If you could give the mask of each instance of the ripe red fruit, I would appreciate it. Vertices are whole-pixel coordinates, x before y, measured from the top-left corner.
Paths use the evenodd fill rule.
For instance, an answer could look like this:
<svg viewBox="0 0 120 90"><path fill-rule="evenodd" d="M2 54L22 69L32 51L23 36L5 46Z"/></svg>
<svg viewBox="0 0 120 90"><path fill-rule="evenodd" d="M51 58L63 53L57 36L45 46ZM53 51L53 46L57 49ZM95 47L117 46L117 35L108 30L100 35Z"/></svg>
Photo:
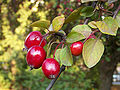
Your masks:
<svg viewBox="0 0 120 90"><path fill-rule="evenodd" d="M27 49L28 49L33 46L35 45L39 45L43 37L41 33L38 31L34 31L30 33L29 33L25 40L25 43L24 44ZM44 47L46 44L46 40L44 39L41 44L40 46Z"/></svg>
<svg viewBox="0 0 120 90"><path fill-rule="evenodd" d="M28 51L27 56L26 54L26 59L28 64L31 68L35 68L36 69L40 67L41 65L42 67L42 64L46 57L46 53L44 49L42 48L44 47L38 46L35 46L31 47Z"/></svg>
<svg viewBox="0 0 120 90"><path fill-rule="evenodd" d="M71 51L71 53L75 56L77 56L81 54L82 52L83 47L83 43L80 41L72 43L70 47Z"/></svg>
<svg viewBox="0 0 120 90"><path fill-rule="evenodd" d="M51 58L47 58L43 63L42 66L42 70L45 75L48 79L51 79L56 78L60 71L60 65L59 64L55 59Z"/></svg>
<svg viewBox="0 0 120 90"><path fill-rule="evenodd" d="M71 7L70 11L72 12L73 10Z"/></svg>

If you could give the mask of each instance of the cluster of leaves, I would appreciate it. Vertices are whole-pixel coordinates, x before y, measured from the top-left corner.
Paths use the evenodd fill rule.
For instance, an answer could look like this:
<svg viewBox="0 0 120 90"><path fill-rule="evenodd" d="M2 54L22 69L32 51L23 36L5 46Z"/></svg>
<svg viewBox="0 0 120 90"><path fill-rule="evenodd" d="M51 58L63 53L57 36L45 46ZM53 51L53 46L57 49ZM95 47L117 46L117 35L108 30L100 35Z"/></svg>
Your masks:
<svg viewBox="0 0 120 90"><path fill-rule="evenodd" d="M76 26L72 28L71 32L66 36L66 42L67 44L72 43L77 41L82 40L89 37L93 31L92 29L100 31L101 33L111 35L116 36L119 25L119 14L118 14L116 19L113 18L109 16L110 17L106 17L101 21L92 21L87 24L89 25L76 25ZM64 16L59 16L53 19L52 24L48 23L48 21L40 21L42 20L32 23L31 26L36 27L36 26L39 27L43 28L48 29L49 24L50 25L49 29L49 33L55 33L59 32L59 31L63 25L65 22L65 24L73 21L79 17L79 16L90 17L94 14L94 10L93 8L88 6L89 7L81 7L75 10L65 19ZM90 39L85 42L83 48L82 56L84 61L86 65L86 66L90 68L94 66L100 61L101 57L103 54L104 50L104 46L101 40L100 41L100 36L96 39ZM69 49L69 45L68 45L61 49L59 49L57 50L55 56L58 61L62 64L66 66L72 66L73 62L72 56L70 51ZM90 13L87 12L89 11Z"/></svg>

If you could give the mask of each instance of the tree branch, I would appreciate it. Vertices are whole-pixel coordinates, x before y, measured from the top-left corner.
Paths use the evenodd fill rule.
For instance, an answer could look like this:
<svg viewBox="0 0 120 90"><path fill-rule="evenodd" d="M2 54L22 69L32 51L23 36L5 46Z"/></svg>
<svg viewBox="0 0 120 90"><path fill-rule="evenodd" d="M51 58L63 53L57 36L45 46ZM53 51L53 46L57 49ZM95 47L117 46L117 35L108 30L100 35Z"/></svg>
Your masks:
<svg viewBox="0 0 120 90"><path fill-rule="evenodd" d="M90 18L86 18L84 24L87 24L89 19Z"/></svg>
<svg viewBox="0 0 120 90"><path fill-rule="evenodd" d="M60 69L60 71L58 75L55 79L53 79L49 85L46 89L46 90L50 90L53 86L56 81L60 75L65 69L65 66L63 64Z"/></svg>
<svg viewBox="0 0 120 90"><path fill-rule="evenodd" d="M50 90L53 86L56 81L60 75L65 69L66 66L62 65L60 69L60 71L58 75L55 79L53 79L49 85L46 89L46 90ZM86 18L85 22L83 23L86 24L87 24L89 19L91 18ZM93 9L96 5L96 2L93 2L92 5Z"/></svg>
<svg viewBox="0 0 120 90"><path fill-rule="evenodd" d="M114 13L113 17L115 20L117 13L118 15L118 13L120 9L120 3L119 1L119 6L118 7Z"/></svg>

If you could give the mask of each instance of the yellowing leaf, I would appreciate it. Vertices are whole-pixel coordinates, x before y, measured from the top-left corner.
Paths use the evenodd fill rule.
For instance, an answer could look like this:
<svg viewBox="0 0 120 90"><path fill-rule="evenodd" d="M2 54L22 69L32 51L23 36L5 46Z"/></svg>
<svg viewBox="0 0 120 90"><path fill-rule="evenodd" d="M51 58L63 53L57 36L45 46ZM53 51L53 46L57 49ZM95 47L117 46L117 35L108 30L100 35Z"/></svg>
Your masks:
<svg viewBox="0 0 120 90"><path fill-rule="evenodd" d="M88 68L90 68L94 66L99 62L101 57L103 54L104 50L104 46L101 40L97 39L89 39L84 43L82 55L85 63Z"/></svg>
<svg viewBox="0 0 120 90"><path fill-rule="evenodd" d="M44 28L48 29L48 28L50 25L50 21L46 20L40 20L35 22L34 22L29 26L33 27L37 27Z"/></svg>
<svg viewBox="0 0 120 90"><path fill-rule="evenodd" d="M116 20L111 17L107 17L102 21L100 21L96 22L96 24L100 31L105 34L112 35L116 36L116 35L118 28L118 24Z"/></svg>
<svg viewBox="0 0 120 90"><path fill-rule="evenodd" d="M92 21L87 24L92 28L96 29L97 27L96 22L94 21Z"/></svg>
<svg viewBox="0 0 120 90"><path fill-rule="evenodd" d="M52 22L53 30L56 31L60 30L64 23L65 17L63 16L57 16L59 17L55 17Z"/></svg>
<svg viewBox="0 0 120 90"><path fill-rule="evenodd" d="M98 1L96 0L81 0L82 3L84 3L92 1Z"/></svg>
<svg viewBox="0 0 120 90"><path fill-rule="evenodd" d="M55 53L55 58L60 64L60 53L61 49L57 49Z"/></svg>
<svg viewBox="0 0 120 90"><path fill-rule="evenodd" d="M70 32L67 36L66 41L69 43L71 43L81 40L86 38L80 33L76 32Z"/></svg>
<svg viewBox="0 0 120 90"><path fill-rule="evenodd" d="M78 25L74 27L73 27L71 32L76 32L80 33L87 38L91 33L92 32L91 28L87 25Z"/></svg>

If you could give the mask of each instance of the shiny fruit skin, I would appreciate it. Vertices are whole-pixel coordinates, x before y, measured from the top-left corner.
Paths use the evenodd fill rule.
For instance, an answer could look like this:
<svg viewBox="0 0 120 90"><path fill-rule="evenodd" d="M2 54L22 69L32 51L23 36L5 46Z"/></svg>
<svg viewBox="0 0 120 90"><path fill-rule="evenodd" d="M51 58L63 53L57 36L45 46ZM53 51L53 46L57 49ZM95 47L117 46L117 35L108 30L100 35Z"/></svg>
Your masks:
<svg viewBox="0 0 120 90"><path fill-rule="evenodd" d="M48 79L52 79L56 78L60 71L60 65L55 59L51 58L47 58L43 63L42 66L42 70L44 74Z"/></svg>
<svg viewBox="0 0 120 90"><path fill-rule="evenodd" d="M39 45L43 37L41 33L38 31L33 31L29 33L25 40L25 43L24 44L27 49L28 49L33 46L35 45ZM44 47L46 44L46 40L44 39L41 44L40 46Z"/></svg>
<svg viewBox="0 0 120 90"><path fill-rule="evenodd" d="M30 67L36 69L42 66L43 61L46 59L46 53L44 49L42 48L44 47L38 46L34 46L29 49L27 54L26 57L27 62Z"/></svg>
<svg viewBox="0 0 120 90"><path fill-rule="evenodd" d="M72 55L77 56L81 54L82 52L83 47L83 43L80 41L72 43L70 47Z"/></svg>

